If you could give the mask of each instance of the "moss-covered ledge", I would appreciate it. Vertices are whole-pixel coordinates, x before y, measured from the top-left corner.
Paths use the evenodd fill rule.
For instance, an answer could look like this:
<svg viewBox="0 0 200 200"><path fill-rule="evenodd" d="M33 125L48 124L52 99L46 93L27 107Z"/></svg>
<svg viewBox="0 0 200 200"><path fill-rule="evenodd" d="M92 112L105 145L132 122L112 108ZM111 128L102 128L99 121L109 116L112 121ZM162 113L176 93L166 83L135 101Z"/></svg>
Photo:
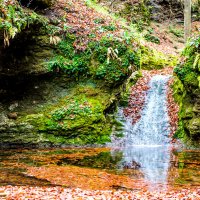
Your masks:
<svg viewBox="0 0 200 200"><path fill-rule="evenodd" d="M18 147L20 146L35 147L76 145L99 144L104 144L110 141L110 135L112 131L112 127L115 122L113 115L113 108L115 109L117 101L119 100L119 94L126 89L126 84L117 87L112 89L104 87L103 88L101 83L86 80L79 83L73 83L68 89L64 88L61 94L57 94L56 100L52 101L52 98L42 104L32 105L31 107L23 108L16 108L11 111L8 111L1 115L0 126L0 136L1 138L0 147ZM9 118L7 117L9 113L14 113L18 113L16 118ZM53 78L51 82L54 82Z"/></svg>

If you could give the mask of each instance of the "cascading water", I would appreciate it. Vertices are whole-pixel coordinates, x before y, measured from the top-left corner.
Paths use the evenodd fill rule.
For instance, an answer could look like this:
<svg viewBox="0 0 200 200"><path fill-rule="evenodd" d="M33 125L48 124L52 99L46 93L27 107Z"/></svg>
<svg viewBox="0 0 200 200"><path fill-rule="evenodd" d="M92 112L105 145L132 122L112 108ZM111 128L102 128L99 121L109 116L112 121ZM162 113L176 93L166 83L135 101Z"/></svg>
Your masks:
<svg viewBox="0 0 200 200"><path fill-rule="evenodd" d="M150 89L148 90L146 98L146 102L139 121L136 124L132 125L132 119L127 119L123 120L124 128L124 136L122 140L118 145L123 153L123 159L121 163L121 167L126 166L130 166L131 169L132 163L137 163L145 179L154 183L162 183L166 182L167 176L167 171L169 167L170 156L169 149L169 140L168 136L170 132L169 118L167 111L167 97L166 92L167 86L167 82L170 76L158 75L151 78L149 85ZM122 108L119 108L118 116L120 120L124 119L123 112ZM117 144L115 140L115 147Z"/></svg>
<svg viewBox="0 0 200 200"><path fill-rule="evenodd" d="M169 127L169 120L167 110L166 86L166 84L169 78L169 76L157 75L153 77L152 78L149 85L150 87L146 97L146 103L141 115L142 116L140 120L133 126L132 124L132 120L131 119L127 120L127 122L125 126L127 133L125 134L126 136L126 145L160 145L167 144L169 141L168 137L170 125Z"/></svg>

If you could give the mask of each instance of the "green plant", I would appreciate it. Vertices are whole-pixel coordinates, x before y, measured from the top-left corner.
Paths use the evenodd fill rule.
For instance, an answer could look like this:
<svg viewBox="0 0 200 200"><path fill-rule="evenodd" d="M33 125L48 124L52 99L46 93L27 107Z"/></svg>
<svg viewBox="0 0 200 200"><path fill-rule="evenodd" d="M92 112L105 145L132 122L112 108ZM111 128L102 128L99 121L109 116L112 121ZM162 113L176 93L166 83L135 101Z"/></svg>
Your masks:
<svg viewBox="0 0 200 200"><path fill-rule="evenodd" d="M189 66L184 66L184 67L179 64L174 68L174 72L176 73L180 80L184 80L185 76L192 71L191 67Z"/></svg>
<svg viewBox="0 0 200 200"><path fill-rule="evenodd" d="M140 0L142 1L138 1L136 5L135 3L133 4L129 2L130 1L125 2L123 7L120 11L119 14L124 17L126 18L134 24L139 32L141 32L143 31L145 26L149 25L150 21L150 7L148 4L148 0Z"/></svg>
<svg viewBox="0 0 200 200"><path fill-rule="evenodd" d="M75 55L75 51L74 48L72 44L73 43L66 40L64 40L60 42L58 46L59 49L64 56L70 58L68 59L72 59Z"/></svg>
<svg viewBox="0 0 200 200"><path fill-rule="evenodd" d="M108 25L104 25L103 24L102 29L109 31L112 31L116 30L116 26L112 24Z"/></svg>
<svg viewBox="0 0 200 200"><path fill-rule="evenodd" d="M16 35L16 34L20 32L34 22L37 21L41 23L46 23L46 19L45 21L44 18L35 13L36 12L26 10L21 7L17 1L12 2L12 3L8 1L3 1L5 2L0 3L0 29L2 29L4 33L4 46L9 46L10 42L10 39L13 39Z"/></svg>
<svg viewBox="0 0 200 200"><path fill-rule="evenodd" d="M95 20L94 18L94 23L99 24L100 24L104 23L104 19L100 18L96 18Z"/></svg>
<svg viewBox="0 0 200 200"><path fill-rule="evenodd" d="M131 38L132 38L129 32L127 31L126 30L123 34L123 37L127 44L130 44L131 42Z"/></svg>
<svg viewBox="0 0 200 200"><path fill-rule="evenodd" d="M82 100L82 101L74 99L76 100L69 102L68 103L65 107L60 108L56 110L51 113L51 118L56 121L60 121L64 119L73 119L78 115L84 116L92 113L90 106L87 101Z"/></svg>
<svg viewBox="0 0 200 200"><path fill-rule="evenodd" d="M195 57L193 65L193 69L196 69L200 71L200 53L197 53Z"/></svg>
<svg viewBox="0 0 200 200"><path fill-rule="evenodd" d="M199 67L200 58L199 54L200 50L199 51L200 43L200 36L194 38L193 37L187 45L183 52L183 56L185 57L185 61L184 62L179 64L174 70L175 74L176 73L180 80L188 82L189 80L196 85L198 73ZM187 80L184 79L188 78L187 79ZM196 78L196 82L195 80Z"/></svg>
<svg viewBox="0 0 200 200"><path fill-rule="evenodd" d="M64 69L65 62L65 58L61 56L57 56L53 58L48 62L47 63L47 69L50 71L57 71L57 73L60 69Z"/></svg>
<svg viewBox="0 0 200 200"><path fill-rule="evenodd" d="M172 26L169 26L169 29L170 33L171 33L178 37L183 37L184 33L183 34L183 30L178 29Z"/></svg>
<svg viewBox="0 0 200 200"><path fill-rule="evenodd" d="M89 44L90 50L91 50L93 59L97 60L100 64L95 71L95 76L97 79L101 79L105 80L105 83L114 86L118 84L126 78L131 72L131 66L135 66L135 69L139 68L139 56L137 52L133 51L127 43L126 39L123 39L125 40L119 42L118 40L109 38L102 38L101 40L97 42L93 42Z"/></svg>
<svg viewBox="0 0 200 200"><path fill-rule="evenodd" d="M160 39L157 37L148 33L149 34L145 34L144 36L145 40L158 44L160 44Z"/></svg>
<svg viewBox="0 0 200 200"><path fill-rule="evenodd" d="M83 52L76 52L74 48L73 43L75 40L75 39L74 35L67 34L64 40L60 42L59 41L58 47L59 51L56 56L52 58L48 63L47 61L47 67L49 71L53 71L66 73L67 74L71 77L79 78L81 75L85 75L89 74L89 69L90 59L91 53L88 51L87 50Z"/></svg>
<svg viewBox="0 0 200 200"><path fill-rule="evenodd" d="M191 38L191 42L190 40L188 47L186 47L186 49L191 48L193 51L198 50L198 49L200 45L200 36L195 37L197 38ZM187 52L186 50L185 52Z"/></svg>
<svg viewBox="0 0 200 200"><path fill-rule="evenodd" d="M73 76L79 78L80 75L86 75L89 73L88 70L89 69L88 66L87 60L83 59L85 58L80 56L76 56L71 60L69 60L69 59L62 56L57 56L55 57L47 63L47 67L49 71L63 72L67 74L71 77Z"/></svg>

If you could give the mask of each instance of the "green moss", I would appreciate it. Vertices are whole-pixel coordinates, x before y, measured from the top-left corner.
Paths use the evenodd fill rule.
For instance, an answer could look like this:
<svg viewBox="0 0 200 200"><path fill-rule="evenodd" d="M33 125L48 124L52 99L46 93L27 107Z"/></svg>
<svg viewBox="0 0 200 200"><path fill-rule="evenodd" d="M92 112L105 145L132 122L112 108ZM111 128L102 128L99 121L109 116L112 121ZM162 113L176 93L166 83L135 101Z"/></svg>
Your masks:
<svg viewBox="0 0 200 200"><path fill-rule="evenodd" d="M199 83L197 77L197 73L193 72L189 72L191 73L187 73L184 78L184 84L187 86L198 87Z"/></svg>
<svg viewBox="0 0 200 200"><path fill-rule="evenodd" d="M32 127L32 131L39 140L37 141L40 143L44 143L57 145L66 144L104 144L110 141L110 136L112 129L112 123L109 118L105 116L105 110L112 104L112 100L113 96L98 87L94 84L85 82L80 84L73 88L68 96L61 99L56 103L50 104L43 107L36 111L39 114L28 114L24 113L24 116L19 117L15 123L20 124L25 123Z"/></svg>
<svg viewBox="0 0 200 200"><path fill-rule="evenodd" d="M193 129L196 129L194 125L193 120L195 117L194 109L194 105L192 102L192 98L194 97L191 97L190 93L188 93L185 87L181 81L177 78L176 78L173 86L174 92L174 97L177 102L178 102L179 106L179 120L178 129L175 134L174 137L179 138L186 142L192 138L195 136Z"/></svg>
<svg viewBox="0 0 200 200"><path fill-rule="evenodd" d="M164 67L168 66L172 66L176 65L177 61L177 58L172 56L167 56L162 53L155 50L151 50L145 47L141 47L141 62L140 60L141 69L148 69L146 70L155 69L162 69Z"/></svg>
<svg viewBox="0 0 200 200"><path fill-rule="evenodd" d="M119 103L120 105L125 107L128 106L128 102L130 94L130 90L132 86L136 83L139 78L142 77L142 73L141 71L137 71L133 73L127 80L122 87L124 88L121 91L120 99Z"/></svg>
<svg viewBox="0 0 200 200"><path fill-rule="evenodd" d="M190 136L193 138L199 138L200 134L200 118L192 118L191 121L190 119L188 124L186 124L186 127L189 131L190 129Z"/></svg>
<svg viewBox="0 0 200 200"><path fill-rule="evenodd" d="M187 101L185 100L187 99L184 99L182 108L181 113L181 118L184 119L189 119L193 117L193 105L192 105Z"/></svg>
<svg viewBox="0 0 200 200"><path fill-rule="evenodd" d="M200 93L199 86L199 72L194 65L195 59L199 52L200 41L200 37L198 37L189 42L183 53L185 57L185 62L180 63L174 70L177 76L173 87L174 89L174 96L179 105L179 127L175 135L180 138L181 137L184 141L188 142L189 141L193 143L198 142L200 138L200 124L199 113L200 115L199 103L200 99L199 98Z"/></svg>
<svg viewBox="0 0 200 200"><path fill-rule="evenodd" d="M151 18L150 10L150 6L148 6L148 0L143 0L138 2L136 2L138 3L133 5L133 4L129 2L125 3L125 6L122 6L122 8L119 12L119 13L122 17L127 18L130 22L130 18L133 24L136 24L138 30L141 31L143 30L144 26L146 26L150 24L150 16Z"/></svg>
<svg viewBox="0 0 200 200"><path fill-rule="evenodd" d="M186 137L184 129L183 122L180 120L179 119L178 128L175 133L174 132L173 138L180 139L182 139L184 141Z"/></svg>

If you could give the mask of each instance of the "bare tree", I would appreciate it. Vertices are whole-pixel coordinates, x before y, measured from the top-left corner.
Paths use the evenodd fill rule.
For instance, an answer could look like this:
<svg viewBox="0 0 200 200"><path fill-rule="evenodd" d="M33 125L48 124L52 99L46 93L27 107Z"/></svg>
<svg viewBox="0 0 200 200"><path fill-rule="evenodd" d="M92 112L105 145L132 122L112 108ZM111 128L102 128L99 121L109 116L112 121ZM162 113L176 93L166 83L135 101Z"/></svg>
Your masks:
<svg viewBox="0 0 200 200"><path fill-rule="evenodd" d="M184 39L186 43L188 38L189 36L190 38L191 30L191 0L184 0Z"/></svg>

